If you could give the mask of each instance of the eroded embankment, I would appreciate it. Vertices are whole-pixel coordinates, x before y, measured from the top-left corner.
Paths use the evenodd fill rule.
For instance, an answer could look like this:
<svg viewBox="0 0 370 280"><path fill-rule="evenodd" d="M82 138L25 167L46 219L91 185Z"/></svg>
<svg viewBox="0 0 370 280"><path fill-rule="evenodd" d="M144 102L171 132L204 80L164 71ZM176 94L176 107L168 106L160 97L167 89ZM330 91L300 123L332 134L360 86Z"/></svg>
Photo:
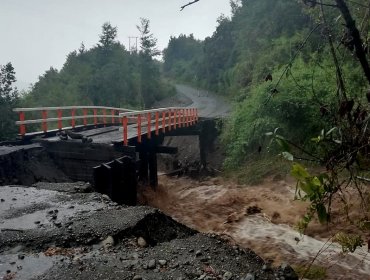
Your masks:
<svg viewBox="0 0 370 280"><path fill-rule="evenodd" d="M28 144L30 145L14 146L0 146L0 185L15 184L30 185L36 182L42 181L51 182L67 182L71 180L57 167L44 148L39 144Z"/></svg>
<svg viewBox="0 0 370 280"><path fill-rule="evenodd" d="M245 248L250 248L264 258L272 260L277 264L284 261L300 266L306 266L312 262L317 265L326 269L329 279L368 279L370 271L370 257L367 252L366 248L360 248L353 254L343 254L339 245L331 242L327 242L328 238L341 229L351 232L352 228L344 228L344 221L336 220L337 224L333 227L329 228L314 222L306 233L310 235L300 235L293 227L306 211L307 204L294 200L294 182L283 180L266 180L263 184L256 186L248 186L240 185L217 178L201 181L196 181L185 178L170 179L161 176L159 187L155 192L149 189L145 189L142 196L143 202L160 209L177 220L202 232L210 232L220 234ZM354 213L359 209L353 208Z"/></svg>

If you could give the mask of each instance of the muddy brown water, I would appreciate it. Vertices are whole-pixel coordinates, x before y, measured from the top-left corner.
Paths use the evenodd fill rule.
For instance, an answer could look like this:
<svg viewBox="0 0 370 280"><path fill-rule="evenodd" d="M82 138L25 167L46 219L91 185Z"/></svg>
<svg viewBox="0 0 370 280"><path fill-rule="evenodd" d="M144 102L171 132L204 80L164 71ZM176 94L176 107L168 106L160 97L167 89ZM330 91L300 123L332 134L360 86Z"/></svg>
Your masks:
<svg viewBox="0 0 370 280"><path fill-rule="evenodd" d="M158 208L175 219L188 226L202 232L210 232L220 234L232 242L251 249L266 260L273 260L275 265L287 261L293 265L306 266L311 263L327 269L327 279L370 279L370 256L365 247L360 248L351 254L343 254L340 245L327 239L342 226L339 222L334 228L329 229L314 222L307 232L310 235L301 235L294 229L294 225L306 211L307 204L294 200L294 181L289 179L277 181L269 179L259 186L248 186L240 185L217 178L201 181L195 181L188 178L168 178L160 175L160 182L156 191L146 188L143 191L141 198L142 202ZM261 213L248 214L249 207L260 208Z"/></svg>

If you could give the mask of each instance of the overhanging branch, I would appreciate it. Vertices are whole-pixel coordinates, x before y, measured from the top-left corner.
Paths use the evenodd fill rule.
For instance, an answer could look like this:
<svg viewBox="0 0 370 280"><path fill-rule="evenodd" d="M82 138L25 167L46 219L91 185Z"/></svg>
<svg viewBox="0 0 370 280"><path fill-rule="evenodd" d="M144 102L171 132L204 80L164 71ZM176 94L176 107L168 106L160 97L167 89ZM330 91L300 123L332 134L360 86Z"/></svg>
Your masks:
<svg viewBox="0 0 370 280"><path fill-rule="evenodd" d="M188 3L188 4L181 6L181 10L179 11L181 11L186 7L191 5L199 1L200 0L195 0L193 1Z"/></svg>

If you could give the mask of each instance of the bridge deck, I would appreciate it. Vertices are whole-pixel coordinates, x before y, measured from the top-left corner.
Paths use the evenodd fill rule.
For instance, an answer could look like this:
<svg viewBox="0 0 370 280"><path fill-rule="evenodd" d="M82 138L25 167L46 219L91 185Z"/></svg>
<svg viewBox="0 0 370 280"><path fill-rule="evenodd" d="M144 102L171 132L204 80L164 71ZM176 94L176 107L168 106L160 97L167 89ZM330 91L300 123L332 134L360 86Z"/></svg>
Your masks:
<svg viewBox="0 0 370 280"><path fill-rule="evenodd" d="M92 139L94 143L104 143L108 144L113 143L123 143L123 132L121 126L107 126L109 127L104 127L86 130L78 132L81 135ZM128 140L131 140L137 138L137 125L128 125ZM50 137L43 138L43 141L53 142L60 141L64 141L59 138L59 136L54 136ZM141 127L141 132L142 130L141 137L147 137L147 133L148 127L147 123L143 123ZM154 134L156 130L155 124L151 124L151 133ZM168 133L170 131L169 124L165 124L165 133ZM158 130L159 133L163 133L163 129L162 124ZM175 131L172 124L171 131ZM175 129L179 131L179 128ZM185 125L184 128L188 127Z"/></svg>

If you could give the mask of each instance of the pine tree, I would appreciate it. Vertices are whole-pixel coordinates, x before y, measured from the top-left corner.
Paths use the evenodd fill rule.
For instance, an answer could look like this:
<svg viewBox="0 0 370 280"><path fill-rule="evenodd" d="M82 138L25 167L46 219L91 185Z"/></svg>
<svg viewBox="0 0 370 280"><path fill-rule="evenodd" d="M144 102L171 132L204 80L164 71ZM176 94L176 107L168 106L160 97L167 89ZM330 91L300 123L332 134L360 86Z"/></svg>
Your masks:
<svg viewBox="0 0 370 280"><path fill-rule="evenodd" d="M106 50L107 50L111 49L114 44L116 43L117 31L117 27L113 27L109 22L107 22L103 24L102 29L102 34L100 35L99 46Z"/></svg>

